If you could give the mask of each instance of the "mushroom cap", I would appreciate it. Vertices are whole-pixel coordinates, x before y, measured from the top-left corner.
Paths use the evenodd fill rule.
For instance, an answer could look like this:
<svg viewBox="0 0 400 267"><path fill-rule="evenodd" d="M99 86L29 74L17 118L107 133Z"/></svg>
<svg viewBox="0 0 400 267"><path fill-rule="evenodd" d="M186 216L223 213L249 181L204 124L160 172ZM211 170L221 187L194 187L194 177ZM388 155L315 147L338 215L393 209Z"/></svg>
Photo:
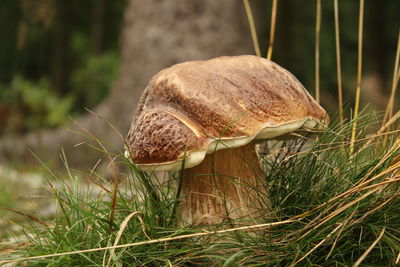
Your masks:
<svg viewBox="0 0 400 267"><path fill-rule="evenodd" d="M249 143L254 139L268 139L304 129L309 130L326 125L330 121L327 113L310 95L299 81L289 72L273 62L256 56L245 55L229 57L225 56L203 61L192 61L174 65L161 71L153 77L142 95L126 140L127 157L142 170L170 170L193 167L201 162L207 153L211 153L219 149L238 147Z"/></svg>

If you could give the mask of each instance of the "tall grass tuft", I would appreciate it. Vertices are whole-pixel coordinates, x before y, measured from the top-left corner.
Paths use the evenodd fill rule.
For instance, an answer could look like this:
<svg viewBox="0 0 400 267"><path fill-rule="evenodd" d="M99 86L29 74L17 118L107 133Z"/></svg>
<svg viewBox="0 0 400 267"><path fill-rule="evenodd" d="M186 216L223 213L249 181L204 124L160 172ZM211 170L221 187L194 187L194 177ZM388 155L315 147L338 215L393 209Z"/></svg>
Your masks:
<svg viewBox="0 0 400 267"><path fill-rule="evenodd" d="M394 265L400 251L400 186L400 144L397 131L387 135L387 146L383 145L381 141L384 136L375 137L372 144L352 155L349 150L351 140L345 137L350 136L354 122L350 121L341 128L337 118L328 130L317 139L307 134L297 135L296 139L266 145L268 149L261 156L266 174L267 187L270 197L271 209L264 224L231 230L229 225L217 225L204 228L199 227L183 228L175 226L175 218L179 173L174 174L172 179L161 181L141 171L122 157L114 162L127 167L118 189L112 229L109 224L113 198L112 190L113 185L96 174L96 182L85 186L74 176L62 177L64 182L56 186L49 180L49 189L61 210L54 221L48 221L49 228L37 223L27 228L29 242L12 254L2 257L4 263L13 259L28 266L91 266L158 265L187 266L192 264L225 265L302 265L347 266L359 262L366 265L382 264L386 266ZM355 148L360 148L371 139L367 134L380 124L378 115L361 113L357 120L359 136L355 143ZM34 257L31 261L24 257Z"/></svg>

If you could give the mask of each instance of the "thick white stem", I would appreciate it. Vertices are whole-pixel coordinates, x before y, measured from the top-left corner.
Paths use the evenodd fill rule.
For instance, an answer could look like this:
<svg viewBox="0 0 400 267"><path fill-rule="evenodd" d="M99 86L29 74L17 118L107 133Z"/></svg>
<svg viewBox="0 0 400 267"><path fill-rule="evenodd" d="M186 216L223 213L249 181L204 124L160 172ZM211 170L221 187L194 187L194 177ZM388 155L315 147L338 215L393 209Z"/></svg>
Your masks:
<svg viewBox="0 0 400 267"><path fill-rule="evenodd" d="M265 176L261 171L258 158L255 149L254 144L249 144L240 148L220 150L212 154L207 155L203 162L199 165L184 171L184 180L182 186L182 197L180 205L180 225L195 225L214 224L223 222L238 223L246 223L258 221L267 214L266 206L267 200L267 196L265 186Z"/></svg>

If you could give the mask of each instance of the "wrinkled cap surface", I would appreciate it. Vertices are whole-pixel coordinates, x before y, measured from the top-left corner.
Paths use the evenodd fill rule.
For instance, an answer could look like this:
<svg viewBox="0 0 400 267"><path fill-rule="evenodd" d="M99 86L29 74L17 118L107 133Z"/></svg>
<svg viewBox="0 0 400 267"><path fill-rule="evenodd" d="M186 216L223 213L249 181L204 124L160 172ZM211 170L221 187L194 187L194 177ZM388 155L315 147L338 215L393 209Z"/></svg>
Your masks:
<svg viewBox="0 0 400 267"><path fill-rule="evenodd" d="M143 170L166 170L181 169L183 160L185 169L201 163L207 153L220 149L236 147L247 144L254 139L265 139L283 135L301 129L312 129L327 124L329 119L325 111L309 94L299 81L289 72L273 62L256 56L244 55L246 56L220 57L204 61L193 61L174 65L161 71L153 77L142 95L126 140L128 158Z"/></svg>

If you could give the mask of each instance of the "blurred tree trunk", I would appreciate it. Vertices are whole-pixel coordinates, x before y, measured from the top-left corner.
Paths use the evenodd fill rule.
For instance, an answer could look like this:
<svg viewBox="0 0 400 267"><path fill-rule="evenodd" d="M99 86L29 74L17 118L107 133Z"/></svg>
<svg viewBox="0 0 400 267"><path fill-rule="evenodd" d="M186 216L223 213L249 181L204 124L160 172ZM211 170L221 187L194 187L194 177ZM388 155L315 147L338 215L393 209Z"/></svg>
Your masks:
<svg viewBox="0 0 400 267"><path fill-rule="evenodd" d="M92 49L94 54L97 55L101 54L104 50L104 46L105 34L106 30L104 29L108 26L106 25L107 19L107 11L110 6L110 1L108 0L94 0L92 1L93 5L93 13L92 36Z"/></svg>
<svg viewBox="0 0 400 267"><path fill-rule="evenodd" d="M217 56L243 54L252 52L251 39L241 1L233 0L198 0L194 1L176 0L165 1L151 0L130 0L126 6L121 42L121 60L118 77L107 99L93 111L116 126L121 132L124 137L132 119L132 115L141 94L151 76L166 67L176 63L191 60L205 59ZM88 139L79 135L68 132L65 128L87 134L73 123L60 129L33 134L18 138L6 138L0 141L0 157L8 159L12 158L33 160L27 151L28 147L45 162L52 160L59 164L58 155L62 146L72 167L92 167L104 155L84 145L74 146ZM104 121L89 114L77 119L81 127L89 131L118 151L122 151L123 141Z"/></svg>

